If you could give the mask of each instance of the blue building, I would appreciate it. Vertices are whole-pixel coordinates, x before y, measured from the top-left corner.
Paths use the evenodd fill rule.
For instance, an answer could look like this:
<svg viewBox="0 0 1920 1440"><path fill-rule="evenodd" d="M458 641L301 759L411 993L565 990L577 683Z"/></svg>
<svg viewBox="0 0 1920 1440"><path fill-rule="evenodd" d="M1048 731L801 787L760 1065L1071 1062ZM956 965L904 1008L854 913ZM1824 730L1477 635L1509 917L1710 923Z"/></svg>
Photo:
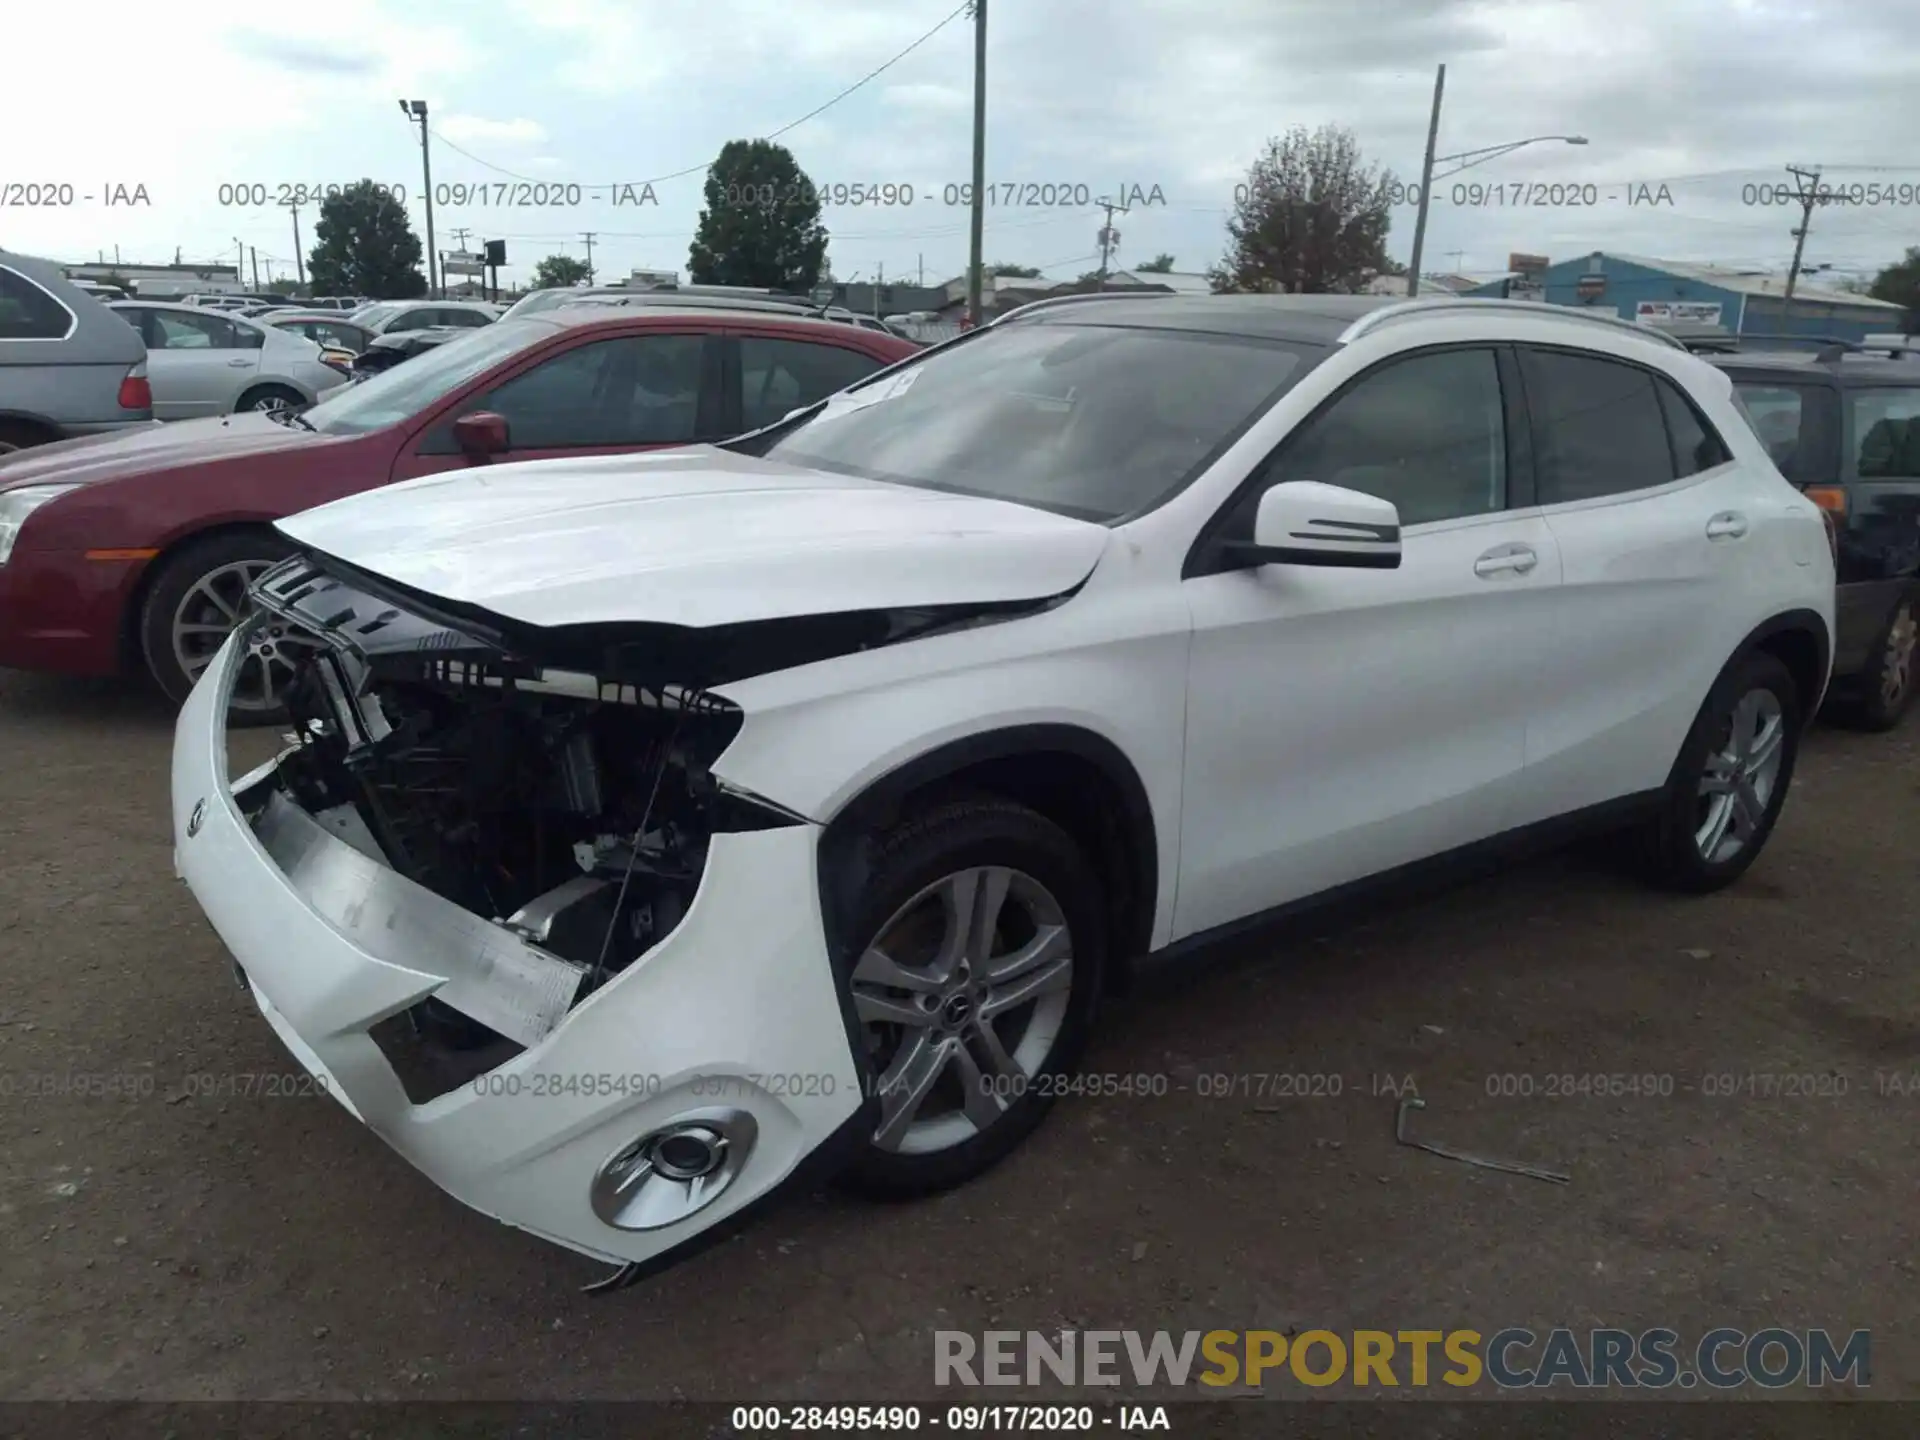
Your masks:
<svg viewBox="0 0 1920 1440"><path fill-rule="evenodd" d="M1546 269L1495 281L1468 292L1474 295L1540 299L1552 304L1603 310L1631 320L1677 320L1719 326L1732 333L1758 335L1813 335L1860 341L1868 335L1900 332L1905 312L1901 306L1799 280L1791 301L1785 298L1784 276L1597 251L1581 257L1547 264Z"/></svg>

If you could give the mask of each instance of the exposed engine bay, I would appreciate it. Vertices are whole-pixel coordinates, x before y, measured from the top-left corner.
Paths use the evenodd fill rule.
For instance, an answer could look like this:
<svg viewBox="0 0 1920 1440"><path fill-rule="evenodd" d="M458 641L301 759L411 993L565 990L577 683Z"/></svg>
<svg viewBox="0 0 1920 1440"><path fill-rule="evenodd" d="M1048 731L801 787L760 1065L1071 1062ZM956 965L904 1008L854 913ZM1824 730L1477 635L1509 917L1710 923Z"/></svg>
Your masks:
<svg viewBox="0 0 1920 1440"><path fill-rule="evenodd" d="M693 902L715 824L745 829L795 819L722 790L707 768L739 729L738 709L698 689L612 680L528 662L501 640L412 611L299 560L264 577L256 603L299 633L303 655L285 699L295 728L275 771L275 789L338 837L398 874L583 970L576 1001L629 965L673 930Z"/></svg>

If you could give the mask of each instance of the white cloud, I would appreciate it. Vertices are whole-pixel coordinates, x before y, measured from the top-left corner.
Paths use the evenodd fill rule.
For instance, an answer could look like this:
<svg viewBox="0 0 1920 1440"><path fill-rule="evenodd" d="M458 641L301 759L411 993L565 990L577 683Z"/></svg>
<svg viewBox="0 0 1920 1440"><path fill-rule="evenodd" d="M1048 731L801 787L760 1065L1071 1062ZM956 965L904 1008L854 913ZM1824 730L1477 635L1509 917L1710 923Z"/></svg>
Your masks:
<svg viewBox="0 0 1920 1440"><path fill-rule="evenodd" d="M530 119L494 120L479 116L456 113L433 121L437 132L455 141L512 146L544 144L549 136L544 126Z"/></svg>

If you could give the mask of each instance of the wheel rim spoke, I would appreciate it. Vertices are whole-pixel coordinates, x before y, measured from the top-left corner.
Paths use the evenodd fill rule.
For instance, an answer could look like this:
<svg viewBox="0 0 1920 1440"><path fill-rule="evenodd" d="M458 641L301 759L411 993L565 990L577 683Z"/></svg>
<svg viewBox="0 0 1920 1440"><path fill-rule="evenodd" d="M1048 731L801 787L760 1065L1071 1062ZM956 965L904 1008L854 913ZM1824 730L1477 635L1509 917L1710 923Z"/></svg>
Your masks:
<svg viewBox="0 0 1920 1440"><path fill-rule="evenodd" d="M978 1132L984 1132L1005 1112L1007 1102L993 1087L992 1076L1008 1073L993 1065L983 1066L971 1047L963 1044L955 1047L953 1063L962 1088L962 1112ZM973 1038L978 1042L982 1033L993 1050L1014 1074L1020 1073L989 1031L980 1031Z"/></svg>
<svg viewBox="0 0 1920 1440"><path fill-rule="evenodd" d="M1009 954L991 959L983 968L985 978L996 986L1012 981L1027 972L1044 966L1069 952L1069 935L1064 924L1040 925L1033 939Z"/></svg>
<svg viewBox="0 0 1920 1440"><path fill-rule="evenodd" d="M918 1005L869 989L857 989L853 992L856 1014L860 1020L871 1023L890 1023L916 1028L924 1028L932 1023L932 1013Z"/></svg>
<svg viewBox="0 0 1920 1440"><path fill-rule="evenodd" d="M876 944L866 949L851 975L855 982L901 989L924 994L935 994L941 989L940 981L931 974L908 968L898 963Z"/></svg>
<svg viewBox="0 0 1920 1440"><path fill-rule="evenodd" d="M954 1046L952 1042L921 1032L914 1037L882 1078L879 1087L882 1100L882 1118L874 1142L884 1149L896 1148L950 1060Z"/></svg>
<svg viewBox="0 0 1920 1440"><path fill-rule="evenodd" d="M1070 989L1072 981L1072 960L1070 955L1061 955L1042 967L1028 971L1008 987L994 989L980 1007L983 1017L991 1019L1041 996Z"/></svg>

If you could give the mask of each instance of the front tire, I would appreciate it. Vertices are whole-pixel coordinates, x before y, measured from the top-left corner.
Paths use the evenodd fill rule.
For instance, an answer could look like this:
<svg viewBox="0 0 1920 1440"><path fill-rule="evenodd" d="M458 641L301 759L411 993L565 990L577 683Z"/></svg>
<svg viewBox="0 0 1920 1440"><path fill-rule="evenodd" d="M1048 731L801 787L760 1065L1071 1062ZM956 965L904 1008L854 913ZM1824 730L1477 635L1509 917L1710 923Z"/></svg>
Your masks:
<svg viewBox="0 0 1920 1440"><path fill-rule="evenodd" d="M1666 888L1695 893L1711 892L1732 883L1754 862L1773 830L1790 785L1802 732L1802 702L1790 671L1773 655L1756 652L1737 660L1724 671L1704 703L1672 769L1660 811L1642 831L1644 867L1649 879Z"/></svg>
<svg viewBox="0 0 1920 1440"><path fill-rule="evenodd" d="M267 532L220 533L186 544L163 561L145 597L140 620L141 649L148 668L160 688L176 705L184 701L203 671L248 610L247 590L254 580L292 553L288 545ZM240 726L282 723L287 715L278 695L291 675L297 645L288 637L264 636L263 648L245 660L229 711L229 723Z"/></svg>
<svg viewBox="0 0 1920 1440"><path fill-rule="evenodd" d="M854 907L851 997L881 1114L875 1133L844 1179L865 1193L899 1199L938 1192L979 1176L1011 1152L1039 1125L1084 1048L1101 987L1107 938L1100 883L1073 839L1046 817L1011 801L986 798L946 802L903 821L879 840L867 884Z"/></svg>

